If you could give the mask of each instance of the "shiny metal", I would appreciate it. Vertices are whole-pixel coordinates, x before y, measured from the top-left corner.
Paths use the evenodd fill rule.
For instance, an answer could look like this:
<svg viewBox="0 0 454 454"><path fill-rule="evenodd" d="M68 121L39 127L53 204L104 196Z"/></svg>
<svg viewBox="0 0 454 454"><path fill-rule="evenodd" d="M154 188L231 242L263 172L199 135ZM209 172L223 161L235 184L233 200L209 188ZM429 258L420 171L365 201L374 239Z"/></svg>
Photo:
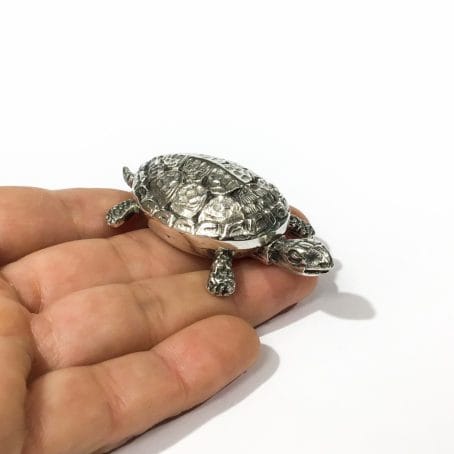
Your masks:
<svg viewBox="0 0 454 454"><path fill-rule="evenodd" d="M301 275L316 275L328 272L333 266L333 261L331 256L322 242L312 237L308 237L303 239L291 239L281 236L268 245L258 249L254 255L266 264L275 264Z"/></svg>
<svg viewBox="0 0 454 454"><path fill-rule="evenodd" d="M255 257L265 263L280 266L299 274L320 274L328 271L334 266L329 252L320 241L313 239L314 231L310 225L289 212L289 205L276 187L242 166L223 159L202 155L191 155L175 154L155 157L141 166L136 174L125 167L123 173L125 181L132 189L133 198L120 203L110 209L106 216L107 224L116 228L135 213L141 211L149 217L148 226L163 239L179 249L198 255L212 257L214 261L207 286L211 293L221 296L232 294L235 290L235 282L232 267L232 259L247 256ZM286 232L292 237L287 239Z"/></svg>
<svg viewBox="0 0 454 454"><path fill-rule="evenodd" d="M232 267L232 262L234 255L233 251L226 249L218 249L215 253L215 257L211 269L210 275L207 284L207 288L209 292L217 296L227 296L234 293L236 286L235 279Z"/></svg>

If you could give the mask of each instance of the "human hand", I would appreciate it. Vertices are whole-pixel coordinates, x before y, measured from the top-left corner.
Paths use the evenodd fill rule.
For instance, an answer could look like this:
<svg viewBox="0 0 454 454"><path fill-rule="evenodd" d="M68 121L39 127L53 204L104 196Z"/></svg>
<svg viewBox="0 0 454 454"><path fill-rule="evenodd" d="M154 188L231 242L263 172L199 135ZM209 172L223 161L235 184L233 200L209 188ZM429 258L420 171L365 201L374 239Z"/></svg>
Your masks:
<svg viewBox="0 0 454 454"><path fill-rule="evenodd" d="M146 226L144 219L138 218L116 231L106 227L104 212L127 195L123 191L92 189L53 191L30 188L1 188L0 194L0 446L4 454L70 454L104 452L145 431L160 421L180 413L207 399L247 369L258 355L258 340L253 328L308 295L315 285L316 278L295 275L273 266L267 267L254 260L242 259L234 264L239 289L233 296L224 298L211 296L205 288L210 266L209 261L179 251L159 239Z"/></svg>

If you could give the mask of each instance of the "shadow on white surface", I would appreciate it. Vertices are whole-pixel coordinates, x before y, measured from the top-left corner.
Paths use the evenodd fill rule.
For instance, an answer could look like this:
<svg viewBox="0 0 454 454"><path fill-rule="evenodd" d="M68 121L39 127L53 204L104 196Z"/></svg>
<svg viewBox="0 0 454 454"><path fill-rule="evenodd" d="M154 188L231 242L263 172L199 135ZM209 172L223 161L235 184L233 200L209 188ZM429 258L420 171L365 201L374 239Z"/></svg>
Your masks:
<svg viewBox="0 0 454 454"><path fill-rule="evenodd" d="M280 360L278 354L270 347L262 344L260 357L253 367L207 401L195 408L183 414L165 421L155 426L147 432L129 442L117 450L111 451L120 454L124 453L145 454L158 454L169 448L216 416L233 407L244 399L269 379L275 373L278 368Z"/></svg>
<svg viewBox="0 0 454 454"><path fill-rule="evenodd" d="M353 320L367 320L375 317L375 310L370 302L362 296L353 293L339 292L336 282L337 273L342 269L342 263L336 259L334 269L327 274L320 277L317 287L313 294L300 303L291 307L258 328L259 335L263 335L285 327L317 311L322 311L333 316L344 319Z"/></svg>

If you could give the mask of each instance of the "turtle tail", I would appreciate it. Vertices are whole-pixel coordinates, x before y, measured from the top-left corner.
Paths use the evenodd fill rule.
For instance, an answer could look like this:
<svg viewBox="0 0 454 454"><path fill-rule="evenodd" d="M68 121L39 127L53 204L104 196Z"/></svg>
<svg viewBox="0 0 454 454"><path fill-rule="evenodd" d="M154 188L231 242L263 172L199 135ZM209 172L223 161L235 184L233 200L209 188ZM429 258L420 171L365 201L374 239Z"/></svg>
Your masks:
<svg viewBox="0 0 454 454"><path fill-rule="evenodd" d="M123 167L123 177L128 186L132 188L134 176L134 173L127 167Z"/></svg>

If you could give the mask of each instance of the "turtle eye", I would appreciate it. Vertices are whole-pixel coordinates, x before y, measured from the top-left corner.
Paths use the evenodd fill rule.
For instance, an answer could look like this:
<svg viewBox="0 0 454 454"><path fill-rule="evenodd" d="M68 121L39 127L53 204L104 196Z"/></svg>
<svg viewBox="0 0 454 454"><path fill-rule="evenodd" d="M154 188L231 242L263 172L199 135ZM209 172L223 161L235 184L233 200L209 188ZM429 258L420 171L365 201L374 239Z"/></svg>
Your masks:
<svg viewBox="0 0 454 454"><path fill-rule="evenodd" d="M301 262L302 258L300 253L297 250L293 249L289 251L287 256L290 263L297 265L301 264Z"/></svg>

